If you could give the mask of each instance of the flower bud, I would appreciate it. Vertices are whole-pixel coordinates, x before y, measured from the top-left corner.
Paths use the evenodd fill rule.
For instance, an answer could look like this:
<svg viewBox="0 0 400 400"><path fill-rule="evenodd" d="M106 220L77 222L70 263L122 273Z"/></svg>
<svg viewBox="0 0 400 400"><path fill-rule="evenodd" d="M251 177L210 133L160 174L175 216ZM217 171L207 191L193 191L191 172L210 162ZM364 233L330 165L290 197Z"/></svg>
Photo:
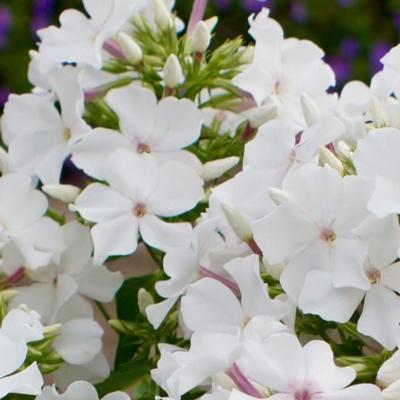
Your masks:
<svg viewBox="0 0 400 400"><path fill-rule="evenodd" d="M311 126L315 124L320 118L320 112L317 105L316 104L313 99L310 98L306 93L302 93L301 96L301 104L304 117L306 122L308 126Z"/></svg>
<svg viewBox="0 0 400 400"><path fill-rule="evenodd" d="M60 331L62 327L62 324L57 323L52 325L46 326L43 329L43 334L46 336L50 336L57 335Z"/></svg>
<svg viewBox="0 0 400 400"><path fill-rule="evenodd" d="M320 149L319 155L320 163L323 165L328 165L337 171L341 175L343 175L344 169L342 162L328 149L324 146L321 146Z"/></svg>
<svg viewBox="0 0 400 400"><path fill-rule="evenodd" d="M381 128L386 127L390 125L389 117L387 112L382 103L378 98L374 97L373 97L371 102L370 111L372 115L373 123L374 128Z"/></svg>
<svg viewBox="0 0 400 400"><path fill-rule="evenodd" d="M200 21L192 33L190 38L191 48L192 52L200 53L204 53L210 45L211 37L210 31L208 27L204 21Z"/></svg>
<svg viewBox="0 0 400 400"><path fill-rule="evenodd" d="M45 185L42 188L43 191L51 197L66 203L71 203L75 201L81 190L81 189L75 186L71 185L55 184Z"/></svg>
<svg viewBox="0 0 400 400"><path fill-rule="evenodd" d="M121 32L116 35L116 40L121 49L124 56L127 61L134 65L138 64L142 60L143 54L142 49L138 45L131 36L123 32Z"/></svg>
<svg viewBox="0 0 400 400"><path fill-rule="evenodd" d="M217 16L213 16L209 18L205 20L204 19L204 24L205 23L207 27L209 32L212 32L215 28L218 22L218 18Z"/></svg>
<svg viewBox="0 0 400 400"><path fill-rule="evenodd" d="M293 201L288 193L280 189L275 188L271 188L270 187L269 192L270 197L276 205L278 205L290 203Z"/></svg>
<svg viewBox="0 0 400 400"><path fill-rule="evenodd" d="M164 66L163 70L164 82L166 87L170 88L174 88L180 84L184 81L184 77L182 69L178 59L175 54L171 54L168 58Z"/></svg>
<svg viewBox="0 0 400 400"><path fill-rule="evenodd" d="M142 288L138 290L138 304L139 310L142 315L146 315L145 311L148 306L154 304L154 300L152 296L146 289Z"/></svg>
<svg viewBox="0 0 400 400"><path fill-rule="evenodd" d="M400 350L397 350L388 360L384 362L378 371L377 376L377 382L380 387L387 387L398 380L400 380Z"/></svg>
<svg viewBox="0 0 400 400"><path fill-rule="evenodd" d="M221 203L222 209L227 220L229 224L235 233L242 241L247 243L253 239L253 235L251 229L250 224L247 218L243 214L226 204Z"/></svg>
<svg viewBox="0 0 400 400"><path fill-rule="evenodd" d="M256 107L248 111L246 114L248 117L251 128L257 129L264 124L273 119L277 117L277 108L276 104L268 104L258 107Z"/></svg>
<svg viewBox="0 0 400 400"><path fill-rule="evenodd" d="M18 291L13 289L6 289L1 291L1 297L4 301L8 302L18 294Z"/></svg>
<svg viewBox="0 0 400 400"><path fill-rule="evenodd" d="M206 182L220 177L226 172L232 168L237 165L241 158L234 156L231 157L229 157L222 159L214 160L206 163L203 167L202 177Z"/></svg>
<svg viewBox="0 0 400 400"><path fill-rule="evenodd" d="M350 147L342 140L338 142L335 147L336 151L339 156L344 158L351 159L353 158L353 152L352 152Z"/></svg>
<svg viewBox="0 0 400 400"><path fill-rule="evenodd" d="M164 31L169 28L172 24L172 17L170 12L167 8L163 0L153 0L154 14L154 19L156 24L160 29L160 30Z"/></svg>
<svg viewBox="0 0 400 400"><path fill-rule="evenodd" d="M241 64L248 64L252 62L254 60L255 50L254 46L250 46L247 46L243 51L240 56L240 60Z"/></svg>

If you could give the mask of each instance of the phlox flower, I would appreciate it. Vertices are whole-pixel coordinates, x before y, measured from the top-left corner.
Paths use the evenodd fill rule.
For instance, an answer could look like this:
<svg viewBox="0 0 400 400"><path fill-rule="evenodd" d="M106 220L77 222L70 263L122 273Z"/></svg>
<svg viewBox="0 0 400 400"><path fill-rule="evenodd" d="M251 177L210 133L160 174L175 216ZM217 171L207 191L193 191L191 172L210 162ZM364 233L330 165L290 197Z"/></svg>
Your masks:
<svg viewBox="0 0 400 400"><path fill-rule="evenodd" d="M271 335L266 341L259 343L253 342L247 344L245 352L239 364L246 376L272 393L269 399L274 400L342 400L378 400L382 399L380 390L377 386L370 384L358 384L349 386L356 377L356 372L350 367L340 368L335 365L333 353L329 345L323 341L317 340L310 341L303 348L296 336L286 333ZM231 400L247 400L254 399L254 397L234 389L230 397Z"/></svg>
<svg viewBox="0 0 400 400"><path fill-rule="evenodd" d="M182 161L201 171L200 161L191 153L182 149L197 141L200 135L202 120L202 114L194 103L187 99L177 99L173 97L165 97L158 102L156 96L152 90L141 87L134 83L123 88L113 90L109 92L106 98L107 103L119 118L121 133L113 130L102 128L93 129L89 135L74 148L73 161L88 174L99 179L104 179L104 172L103 168L104 160L111 152L117 149L126 149L138 154L152 154L162 161Z"/></svg>
<svg viewBox="0 0 400 400"><path fill-rule="evenodd" d="M74 209L80 213L82 217L97 224L91 229L94 246L94 263L101 263L108 257L112 255L125 255L133 253L137 247L139 232L144 242L153 247L166 251L171 247L188 246L191 236L191 226L187 223L171 223L163 221L160 217L172 217L190 210L203 198L202 180L191 168L176 162L169 162L160 166L155 158L151 154L144 155L136 154L124 149L114 151L107 159L104 166L104 177L110 186L98 183L94 183L85 188L76 200Z"/></svg>

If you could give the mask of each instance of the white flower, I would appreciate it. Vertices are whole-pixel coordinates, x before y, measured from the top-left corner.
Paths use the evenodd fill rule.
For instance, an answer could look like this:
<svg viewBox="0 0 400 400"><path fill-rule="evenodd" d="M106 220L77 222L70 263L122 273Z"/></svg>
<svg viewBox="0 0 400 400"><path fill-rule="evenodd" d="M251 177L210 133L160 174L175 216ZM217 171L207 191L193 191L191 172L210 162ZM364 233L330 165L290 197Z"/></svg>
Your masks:
<svg viewBox="0 0 400 400"><path fill-rule="evenodd" d="M269 11L265 8L254 19L250 19L251 27L249 31L256 41L254 62L233 80L236 85L253 96L258 105L274 102L278 105L278 117L288 120L305 127L305 122L301 105L301 94L305 93L314 99L318 99L324 96L327 89L336 83L332 69L321 59L324 55L323 51L312 42L305 40L299 40L294 38L284 39L282 29L277 22L268 17Z"/></svg>
<svg viewBox="0 0 400 400"><path fill-rule="evenodd" d="M96 0L83 0L84 6L89 17L79 11L71 9L64 11L60 16L60 27L51 26L37 32L41 40L39 47L39 51L43 59L42 70L49 65L53 65L65 63L76 63L80 65L88 65L98 69L102 67L103 62L102 57L102 49L105 42L113 37L133 15L136 12L143 8L143 1L119 0L104 0L100 2Z"/></svg>
<svg viewBox="0 0 400 400"><path fill-rule="evenodd" d="M64 393L59 394L55 386L48 386L44 387L42 393L36 397L36 400L78 400L82 399L89 400L99 400L99 397L94 386L88 382L81 380L74 382L70 384ZM104 396L101 400L129 400L130 398L126 393L117 391L108 394Z"/></svg>
<svg viewBox="0 0 400 400"><path fill-rule="evenodd" d="M19 287L17 295L12 300L10 305L14 306L23 303L40 313L46 322L51 323L59 320L62 314L72 314L71 318L88 317L92 315L91 306L85 298L89 298L104 302L108 302L112 300L115 293L124 281L121 273L108 271L104 265L94 265L91 256L93 249L88 228L83 226L76 222L72 222L62 226L62 232L64 239L65 249L61 254L60 260L36 271L28 272L28 275L33 282L30 286Z"/></svg>
<svg viewBox="0 0 400 400"><path fill-rule="evenodd" d="M243 329L255 317L261 316L268 320L278 320L286 316L288 311L283 303L279 300L270 298L266 286L260 277L258 256L252 255L245 258L237 258L226 264L224 268L234 279L240 291L240 301L235 295L233 291L222 283L214 279L204 278L190 286L181 301L181 313L183 321L186 327L193 331L218 325Z"/></svg>
<svg viewBox="0 0 400 400"><path fill-rule="evenodd" d="M90 184L80 195L75 202L75 208L85 219L97 223L91 230L94 246L94 257L95 263L102 263L108 256L130 254L136 251L139 231L143 240L149 245L164 251L171 247L188 246L190 239L191 225L186 223L168 223L159 218L176 216L192 209L203 196L202 181L192 169L182 164L174 162L169 162L160 166L155 158L149 154L141 155L120 149L112 153L105 162L104 176L110 187L98 183Z"/></svg>
<svg viewBox="0 0 400 400"><path fill-rule="evenodd" d="M170 279L157 282L155 288L158 294L166 300L156 304L148 306L146 310L146 314L149 320L155 328L158 328L163 320L180 296L184 294L191 283L201 278L201 271L209 266L208 255L214 251L224 248L224 242L220 235L217 231L213 220L205 220L197 225L192 232L191 242L188 247L171 249L167 252L163 260L163 269L165 273Z"/></svg>
<svg viewBox="0 0 400 400"><path fill-rule="evenodd" d="M370 132L366 138L359 140L353 159L358 175L364 177L371 179L375 184L374 192L368 204L368 208L374 213L380 217L386 216L392 213L400 213L400 177L397 172L400 166L400 160L398 156L398 149L400 149L400 130L392 128L382 128Z"/></svg>
<svg viewBox="0 0 400 400"><path fill-rule="evenodd" d="M286 200L265 217L253 224L254 237L269 264L277 264L285 260L289 261L281 276L281 283L285 291L294 302L301 305L302 297L316 296L320 299L332 288L343 288L342 298L338 299L339 303L320 302L314 304L322 318L344 322L348 320L353 312L355 304L361 300L356 298L351 301L352 296L346 293L346 288L350 287L365 290L369 288L370 282L364 270L364 263L367 253L367 243L353 232L369 215L366 205L372 189L361 178L350 176L343 178L334 170L329 167L318 167L308 164L297 169L285 179L283 189L286 194ZM320 279L318 284L314 283L317 275Z"/></svg>
<svg viewBox="0 0 400 400"><path fill-rule="evenodd" d="M358 384L349 386L356 377L355 371L351 367L340 368L335 365L333 353L328 344L319 340L310 341L303 348L298 340L293 334L281 333L270 336L265 342L259 343L254 342L246 344L246 352L238 364L246 376L266 389L272 390L274 394L269 398L273 399L298 400L317 400L321 399L344 400L381 400L381 392L377 386L370 384ZM249 400L253 397L234 389L230 397L231 400Z"/></svg>
<svg viewBox="0 0 400 400"><path fill-rule="evenodd" d="M2 257L1 269L9 275L22 265L30 269L34 269L47 264L55 257L62 248L62 240L58 225L49 218L43 216L47 210L48 206L46 197L32 186L32 181L30 177L22 174L8 174L0 178L0 238Z"/></svg>
<svg viewBox="0 0 400 400"><path fill-rule="evenodd" d="M153 91L134 84L122 88L113 90L106 96L106 101L119 117L121 133L112 130L101 128L96 128L80 143L74 149L73 160L76 165L81 168L88 174L99 179L104 179L104 158L113 151L121 148L128 149L135 153L142 154L152 153L162 161L182 161L201 169L200 163L194 155L182 149L197 141L200 135L202 115L194 103L186 99L179 100L173 97L166 97L158 102Z"/></svg>
<svg viewBox="0 0 400 400"><path fill-rule="evenodd" d="M5 111L2 120L3 140L9 147L9 162L14 169L32 175L36 175L45 183L55 184L59 183L61 173L64 161L71 152L72 147L90 128L82 118L84 107L84 100L82 91L79 85L75 71L70 67L54 69L51 74L52 81L61 107L61 116L52 101L47 97L32 94L12 95L5 107Z"/></svg>

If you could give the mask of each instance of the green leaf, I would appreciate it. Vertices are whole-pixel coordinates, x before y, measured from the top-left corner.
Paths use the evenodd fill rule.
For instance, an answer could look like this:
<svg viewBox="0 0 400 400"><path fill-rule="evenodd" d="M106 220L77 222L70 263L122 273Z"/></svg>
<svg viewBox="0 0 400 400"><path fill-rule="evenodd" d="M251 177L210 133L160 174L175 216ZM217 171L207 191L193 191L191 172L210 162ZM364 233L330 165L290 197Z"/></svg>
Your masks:
<svg viewBox="0 0 400 400"><path fill-rule="evenodd" d="M151 362L141 361L132 361L121 365L121 368L117 371L113 371L107 379L100 383L95 386L99 394L99 397L102 397L107 394L114 391L121 390L125 390L132 386L137 381L142 377L148 374L152 368Z"/></svg>

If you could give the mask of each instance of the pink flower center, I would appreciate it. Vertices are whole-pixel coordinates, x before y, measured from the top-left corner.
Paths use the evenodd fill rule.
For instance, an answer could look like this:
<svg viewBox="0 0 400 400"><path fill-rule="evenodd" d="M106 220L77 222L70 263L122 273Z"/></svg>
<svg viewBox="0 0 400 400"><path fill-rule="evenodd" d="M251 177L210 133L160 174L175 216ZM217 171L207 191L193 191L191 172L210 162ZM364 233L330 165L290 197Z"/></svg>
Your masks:
<svg viewBox="0 0 400 400"><path fill-rule="evenodd" d="M312 400L312 394L309 390L305 389L295 392L294 397L295 400Z"/></svg>
<svg viewBox="0 0 400 400"><path fill-rule="evenodd" d="M146 206L144 204L140 203L133 208L133 214L137 217L139 218L144 217L147 212Z"/></svg>
<svg viewBox="0 0 400 400"><path fill-rule="evenodd" d="M320 236L321 239L329 244L333 243L336 239L336 235L334 231L328 228L322 230Z"/></svg>
<svg viewBox="0 0 400 400"><path fill-rule="evenodd" d="M367 271L367 276L371 283L371 284L375 284L380 282L381 276L381 275L380 271L374 268L371 269Z"/></svg>
<svg viewBox="0 0 400 400"><path fill-rule="evenodd" d="M140 154L147 153L151 153L151 149L149 145L147 144L138 144L137 148L137 152Z"/></svg>

